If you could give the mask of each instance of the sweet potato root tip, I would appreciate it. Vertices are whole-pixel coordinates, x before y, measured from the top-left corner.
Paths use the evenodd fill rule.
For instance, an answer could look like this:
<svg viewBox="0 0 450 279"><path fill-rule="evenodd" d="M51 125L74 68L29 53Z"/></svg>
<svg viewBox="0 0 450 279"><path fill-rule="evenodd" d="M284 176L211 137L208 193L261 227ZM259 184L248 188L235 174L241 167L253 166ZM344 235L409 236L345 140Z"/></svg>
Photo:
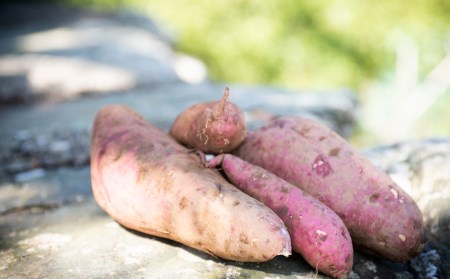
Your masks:
<svg viewBox="0 0 450 279"><path fill-rule="evenodd" d="M224 95L222 96L221 100L219 100L218 104L213 109L213 113L214 119L221 118L219 117L225 113L225 108L227 100L229 96L229 88L227 87L225 87Z"/></svg>

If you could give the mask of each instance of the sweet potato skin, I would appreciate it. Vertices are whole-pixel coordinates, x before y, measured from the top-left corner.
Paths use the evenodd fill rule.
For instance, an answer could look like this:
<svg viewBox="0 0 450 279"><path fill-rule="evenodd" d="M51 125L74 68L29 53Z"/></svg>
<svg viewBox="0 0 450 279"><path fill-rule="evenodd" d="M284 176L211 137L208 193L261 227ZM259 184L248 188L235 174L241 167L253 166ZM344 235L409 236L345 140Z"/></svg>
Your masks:
<svg viewBox="0 0 450 279"><path fill-rule="evenodd" d="M245 138L247 132L244 115L237 105L228 101L228 88L226 88L225 94L221 100L212 102L206 102L193 105L178 115L171 127L169 133L173 137L179 142L187 147L196 149L206 153L216 154L229 152L241 144Z"/></svg>
<svg viewBox="0 0 450 279"><path fill-rule="evenodd" d="M321 202L284 180L262 168L247 162L235 156L228 154L223 154L215 157L208 162L209 167L215 167L220 166L231 183L244 192L262 202L276 213L283 221L287 227L291 238L293 250L301 254L312 267L334 278L347 278L352 269L353 259L353 248L351 238L347 229L342 221L334 212Z"/></svg>
<svg viewBox="0 0 450 279"><path fill-rule="evenodd" d="M125 227L156 236L171 239L213 255L230 260L255 262L266 261L279 254L290 255L290 239L286 229L279 217L261 203L243 194L226 181L217 171L205 168L196 154L187 150L161 130L150 124L129 108L118 105L108 105L98 113L94 124L91 148L91 173L93 194L98 204L113 218Z"/></svg>
<svg viewBox="0 0 450 279"><path fill-rule="evenodd" d="M296 117L286 117L275 120L264 127L247 136L246 140L234 153L240 157L264 168L283 178L323 202L340 216L348 228L355 245L368 252L380 255L390 260L403 262L409 260L421 252L424 246L423 237L424 231L422 214L412 198L391 180L389 176L378 169L342 138L334 132L317 121Z"/></svg>

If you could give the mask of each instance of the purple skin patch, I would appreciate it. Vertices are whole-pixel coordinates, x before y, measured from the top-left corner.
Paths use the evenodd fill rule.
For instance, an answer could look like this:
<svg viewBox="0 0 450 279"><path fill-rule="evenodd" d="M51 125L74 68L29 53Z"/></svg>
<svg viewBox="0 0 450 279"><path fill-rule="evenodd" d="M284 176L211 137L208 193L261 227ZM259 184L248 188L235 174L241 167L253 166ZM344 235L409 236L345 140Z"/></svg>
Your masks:
<svg viewBox="0 0 450 279"><path fill-rule="evenodd" d="M314 161L312 168L317 174L323 177L325 177L330 174L333 170L328 162L323 155L318 155Z"/></svg>

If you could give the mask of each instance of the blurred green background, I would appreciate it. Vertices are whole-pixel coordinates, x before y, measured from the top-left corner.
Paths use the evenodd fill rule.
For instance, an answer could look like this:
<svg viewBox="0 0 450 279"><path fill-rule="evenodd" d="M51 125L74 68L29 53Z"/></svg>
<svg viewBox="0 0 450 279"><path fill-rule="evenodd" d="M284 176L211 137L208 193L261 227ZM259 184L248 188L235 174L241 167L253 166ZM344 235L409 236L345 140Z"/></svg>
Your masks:
<svg viewBox="0 0 450 279"><path fill-rule="evenodd" d="M450 0L375 1L359 0L301 1L285 0L281 1L209 0L188 1L154 0L62 0L67 4L108 10L121 8L131 9L150 16L176 37L176 50L198 57L206 64L210 78L216 81L231 83L267 84L302 90L316 89L351 88L357 93L362 105L360 121L354 143L361 146L413 138L450 135Z"/></svg>

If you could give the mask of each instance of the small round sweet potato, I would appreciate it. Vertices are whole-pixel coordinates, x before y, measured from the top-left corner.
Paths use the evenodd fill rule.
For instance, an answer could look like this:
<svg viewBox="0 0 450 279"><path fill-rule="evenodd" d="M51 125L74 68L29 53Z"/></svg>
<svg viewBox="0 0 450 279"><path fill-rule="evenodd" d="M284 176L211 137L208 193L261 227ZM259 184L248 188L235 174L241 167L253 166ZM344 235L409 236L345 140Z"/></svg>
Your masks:
<svg viewBox="0 0 450 279"><path fill-rule="evenodd" d="M246 125L244 116L241 110L234 104L227 101L229 94L229 89L227 87L221 100L212 102L199 103L190 107L178 115L171 127L169 133L173 137L179 142L187 147L196 149L206 153L216 154L229 152L239 146L245 138L246 134Z"/></svg>
<svg viewBox="0 0 450 279"><path fill-rule="evenodd" d="M245 141L234 153L240 157L254 164L261 166L300 188L321 201L336 212L342 219L348 228L355 245L364 250L377 254L394 261L407 261L421 252L424 246L424 230L422 214L412 198L396 184L392 180L388 175L377 168L367 159L336 133L319 122L299 117L284 117L276 120L248 135Z"/></svg>

